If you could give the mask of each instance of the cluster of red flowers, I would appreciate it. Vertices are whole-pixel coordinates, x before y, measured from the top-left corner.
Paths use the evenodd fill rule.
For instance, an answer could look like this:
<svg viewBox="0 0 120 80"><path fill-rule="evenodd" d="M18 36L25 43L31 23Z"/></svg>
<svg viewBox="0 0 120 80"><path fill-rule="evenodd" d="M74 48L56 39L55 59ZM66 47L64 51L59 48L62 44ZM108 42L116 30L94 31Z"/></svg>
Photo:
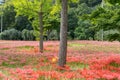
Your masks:
<svg viewBox="0 0 120 80"><path fill-rule="evenodd" d="M18 80L22 79L20 80L34 80L43 79L41 78L51 80L57 79L56 80L72 79L82 79L82 78L86 80L103 80L101 79L106 80L120 80L120 56L111 56L109 57L104 59L92 60L87 64L89 64L89 68L80 69L74 70L71 69L70 66L60 67L56 66L54 62L54 64L49 63L52 62L48 59L52 59L51 57L45 58L40 60L43 61L40 63L47 61L45 62L49 64L43 65L39 65L39 67L38 68L46 66L48 66L52 65L52 66L51 70L45 71L47 70L34 70L30 68L31 69L21 69L19 68L12 72L12 75L16 75L18 79ZM63 72L60 71L62 70ZM76 62L76 59L75 60Z"/></svg>
<svg viewBox="0 0 120 80"><path fill-rule="evenodd" d="M91 49L85 49L91 47L91 45L99 48L101 46L106 46L104 45L111 47L115 46L116 49L120 47L120 43L116 42L112 43L108 42L103 42L103 43L96 41L81 41L69 42L69 44L71 43L75 45L68 45L67 65L66 65L63 67L61 67L57 66L58 56L57 58L58 52L58 48L59 42L55 41L56 42L49 41L51 42L45 42L44 46L45 46L44 50L45 50L44 54L42 54L38 53L38 42L34 42L30 41L29 42L19 41L11 42L13 41L7 41L7 46L6 43L5 45L6 41L3 41L3 43L0 43L1 44L3 45L3 48L0 44L0 63L1 69L4 67L3 71L4 70L5 70L9 72L8 75L4 74L5 73L1 71L0 74L0 79L7 80L51 80L70 80L68 79L75 80L116 80L120 80L120 54L114 53L110 52L112 53L104 52L105 51L98 52L101 50L96 51L94 51L98 49L96 47L95 50ZM24 48L21 49L22 46L31 46L34 48L30 49L24 50ZM82 67L81 69L81 66L88 66L86 67ZM82 44L83 45L78 45L78 44ZM88 46L88 47L85 46L89 45ZM119 50L116 51L119 52ZM14 67L14 68L10 68L12 67ZM17 44L19 45L14 45Z"/></svg>
<svg viewBox="0 0 120 80"><path fill-rule="evenodd" d="M92 79L90 80L94 79L98 79L102 80L100 79L111 80L120 80L120 56L110 56L110 57L99 60L94 60L90 61L89 65L89 69L86 69L82 70L81 74L87 79Z"/></svg>

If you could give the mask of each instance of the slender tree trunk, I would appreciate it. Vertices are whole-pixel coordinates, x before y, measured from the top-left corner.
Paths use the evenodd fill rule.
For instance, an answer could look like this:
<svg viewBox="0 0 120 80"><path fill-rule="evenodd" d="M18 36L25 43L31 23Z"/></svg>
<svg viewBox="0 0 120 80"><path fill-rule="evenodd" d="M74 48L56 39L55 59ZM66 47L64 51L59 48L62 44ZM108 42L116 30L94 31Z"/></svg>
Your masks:
<svg viewBox="0 0 120 80"><path fill-rule="evenodd" d="M102 25L101 34L101 39L103 42L104 38L104 32L103 27ZM104 0L102 0L101 7L104 8L104 2L105 4Z"/></svg>
<svg viewBox="0 0 120 80"><path fill-rule="evenodd" d="M67 15L67 0L60 0L62 1L61 5L62 3L61 17L61 21L60 34L60 45L59 54L58 57L59 55L58 66L64 67L65 63L66 65L67 50L67 28L68 24Z"/></svg>
<svg viewBox="0 0 120 80"><path fill-rule="evenodd" d="M102 0L101 7L104 8L104 4L105 2L106 1Z"/></svg>
<svg viewBox="0 0 120 80"><path fill-rule="evenodd" d="M40 30L40 40L39 44L40 52L43 53L43 16L42 7L42 3L40 7L41 8L39 14L39 18Z"/></svg>
<svg viewBox="0 0 120 80"><path fill-rule="evenodd" d="M3 30L3 13L1 16L1 33Z"/></svg>

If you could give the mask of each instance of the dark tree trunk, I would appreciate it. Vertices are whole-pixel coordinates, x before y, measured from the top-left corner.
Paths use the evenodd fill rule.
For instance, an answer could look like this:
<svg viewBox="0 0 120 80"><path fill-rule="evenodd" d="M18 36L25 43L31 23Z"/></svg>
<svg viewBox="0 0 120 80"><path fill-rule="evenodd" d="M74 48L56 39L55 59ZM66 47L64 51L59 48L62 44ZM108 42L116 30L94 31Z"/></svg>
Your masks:
<svg viewBox="0 0 120 80"><path fill-rule="evenodd" d="M67 15L67 0L61 0L62 2L61 1L62 6L61 15L61 20L60 33L60 45L59 54L58 57L59 55L58 66L64 67L65 63L66 65L67 50L67 28L68 24Z"/></svg>
<svg viewBox="0 0 120 80"><path fill-rule="evenodd" d="M40 7L41 8L39 14L39 18L40 30L40 40L39 44L40 52L43 53L43 16L42 7L42 3Z"/></svg>

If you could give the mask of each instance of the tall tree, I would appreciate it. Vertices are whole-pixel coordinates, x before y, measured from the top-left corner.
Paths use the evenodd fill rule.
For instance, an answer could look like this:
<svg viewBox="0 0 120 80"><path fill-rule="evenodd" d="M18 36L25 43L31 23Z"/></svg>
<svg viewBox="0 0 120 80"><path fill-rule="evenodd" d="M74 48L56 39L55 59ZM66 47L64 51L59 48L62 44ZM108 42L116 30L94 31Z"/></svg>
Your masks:
<svg viewBox="0 0 120 80"><path fill-rule="evenodd" d="M62 2L61 3L62 7L61 12L61 20L60 33L60 45L59 56L58 65L62 67L64 67L64 66L66 63L67 49L67 28L68 24L67 20L68 22L67 18L68 14L67 16L67 6L68 0L61 0Z"/></svg>
<svg viewBox="0 0 120 80"><path fill-rule="evenodd" d="M40 44L39 42L40 46L40 52L43 53L43 12L42 7L43 9L43 3L41 3L40 8L40 12L37 14L39 14L39 18L40 30Z"/></svg>
<svg viewBox="0 0 120 80"><path fill-rule="evenodd" d="M32 17L34 20L39 19L36 21L40 21L36 23L38 23L40 27L39 26L40 31L39 29L40 35L40 44L39 49L40 47L40 52L43 52L43 17L44 13L45 13L50 10L53 4L53 1L51 0L20 0L22 1L17 0L13 0L13 2L12 2L14 5L16 9L17 15L21 15L22 14L28 16L29 16L30 20ZM34 24L34 21L33 22Z"/></svg>
<svg viewBox="0 0 120 80"><path fill-rule="evenodd" d="M63 67L65 67L67 54L67 34L68 20L68 12L67 14L68 10L68 0L59 0L61 1L61 19L60 23L61 21L60 28L60 42L59 53L58 58L59 56L58 62L58 66ZM69 0L71 2L78 2L78 0Z"/></svg>
<svg viewBox="0 0 120 80"><path fill-rule="evenodd" d="M4 22L2 22L3 26L2 24L3 28L2 31L3 29L3 31L14 27L15 19L16 12L14 10L14 6L12 5L3 5L5 6L1 6L3 7L3 12L2 10L3 13L1 15L3 19L2 21ZM0 19L1 20L1 17ZM1 22L0 23L1 25Z"/></svg>

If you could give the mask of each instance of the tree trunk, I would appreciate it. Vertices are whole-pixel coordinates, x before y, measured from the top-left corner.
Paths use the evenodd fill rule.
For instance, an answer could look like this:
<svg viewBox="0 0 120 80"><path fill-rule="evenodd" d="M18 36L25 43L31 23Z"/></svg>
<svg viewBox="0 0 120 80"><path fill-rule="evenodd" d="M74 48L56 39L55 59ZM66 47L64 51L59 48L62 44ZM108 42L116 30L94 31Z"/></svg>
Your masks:
<svg viewBox="0 0 120 80"><path fill-rule="evenodd" d="M41 9L39 13L39 18L40 30L40 40L39 44L40 52L43 53L43 19L42 15L43 17L42 8L42 4L40 8L41 8Z"/></svg>
<svg viewBox="0 0 120 80"><path fill-rule="evenodd" d="M68 24L67 15L67 0L60 0L62 1L62 5L61 16L61 21L60 34L60 46L59 53L58 57L59 55L58 66L64 67L65 63L66 65L67 50L67 28Z"/></svg>

